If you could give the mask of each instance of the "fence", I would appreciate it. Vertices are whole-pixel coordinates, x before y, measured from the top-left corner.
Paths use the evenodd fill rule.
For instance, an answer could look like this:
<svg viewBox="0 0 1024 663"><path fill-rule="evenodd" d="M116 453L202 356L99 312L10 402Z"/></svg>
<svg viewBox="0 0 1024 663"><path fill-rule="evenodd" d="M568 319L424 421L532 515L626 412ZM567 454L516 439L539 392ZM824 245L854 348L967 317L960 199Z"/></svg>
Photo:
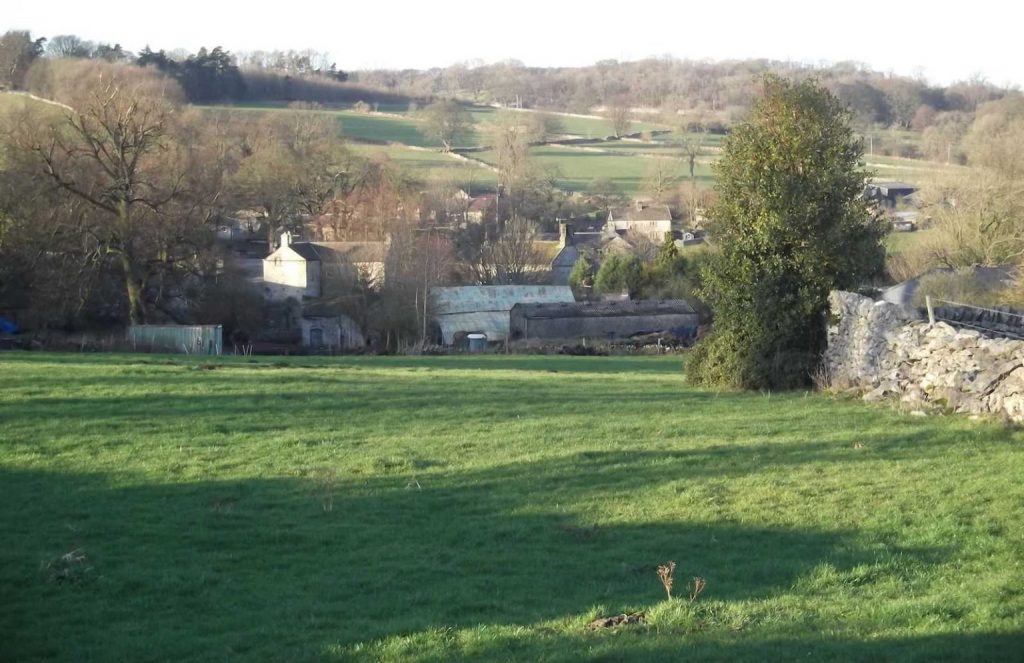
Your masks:
<svg viewBox="0 0 1024 663"><path fill-rule="evenodd" d="M192 354L218 355L222 354L222 325L198 325L190 326L168 325L132 325L128 328L127 339L132 349L147 352L162 352Z"/></svg>
<svg viewBox="0 0 1024 663"><path fill-rule="evenodd" d="M926 306L929 322L941 321L956 327L965 328L977 331L987 336L993 336L1024 340L1024 314L1007 307L983 307L964 303L926 297ZM937 308L934 304L941 304Z"/></svg>

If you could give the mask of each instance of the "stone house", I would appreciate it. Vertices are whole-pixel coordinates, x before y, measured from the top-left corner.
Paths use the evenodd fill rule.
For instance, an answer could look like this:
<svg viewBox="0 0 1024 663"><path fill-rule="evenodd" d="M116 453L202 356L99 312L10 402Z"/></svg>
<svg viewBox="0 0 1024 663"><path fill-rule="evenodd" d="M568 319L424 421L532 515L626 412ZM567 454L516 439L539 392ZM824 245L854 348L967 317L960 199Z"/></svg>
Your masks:
<svg viewBox="0 0 1024 663"><path fill-rule="evenodd" d="M293 242L290 233L285 232L281 238L281 245L263 260L263 281L265 293L268 299L279 300L290 298L303 299L318 298L330 294L325 292L325 285L335 278L351 278L361 271L377 284L383 280L385 260L388 248L388 242Z"/></svg>
<svg viewBox="0 0 1024 663"><path fill-rule="evenodd" d="M671 213L667 205L635 200L632 206L610 210L605 227L605 233L608 237L630 234L644 236L654 243L659 243L664 240L665 233L672 231L672 220Z"/></svg>

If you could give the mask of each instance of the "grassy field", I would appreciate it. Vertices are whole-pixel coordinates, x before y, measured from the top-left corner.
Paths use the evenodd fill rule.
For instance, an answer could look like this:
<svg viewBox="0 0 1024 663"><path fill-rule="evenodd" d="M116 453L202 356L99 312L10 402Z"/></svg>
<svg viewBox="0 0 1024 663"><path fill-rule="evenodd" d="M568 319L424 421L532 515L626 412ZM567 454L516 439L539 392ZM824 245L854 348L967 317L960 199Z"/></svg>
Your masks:
<svg viewBox="0 0 1024 663"><path fill-rule="evenodd" d="M541 163L557 167L562 173L560 186L569 191L583 191L594 178L610 178L628 195L638 194L652 156L682 156L675 134L665 134L649 142L620 141L598 142L588 146L602 151L572 150L555 146L540 147L533 150ZM337 118L344 134L355 141L378 143L397 143L416 147L439 148L440 144L423 136L419 129L419 121L404 108L395 107L382 108L393 115L359 113L346 108L332 108L314 112L328 113ZM878 180L901 180L920 185L939 175L954 174L961 168L924 160L866 155L865 161ZM566 133L580 137L602 138L612 133L610 122L599 118L558 116ZM713 182L709 165L721 147L723 136L708 133L703 137L705 149L710 153L702 158L698 175L703 186L711 186ZM492 121L496 110L488 107L470 107L471 118L478 127ZM282 104L260 104L233 109L248 112L269 112L282 109ZM483 139L481 132L472 132L458 147L477 147ZM420 162L412 164L415 173L422 174L424 157L409 156L398 161ZM664 127L655 123L635 122L632 131L647 131ZM488 151L474 155L491 164L495 156ZM443 163L435 160L434 170Z"/></svg>
<svg viewBox="0 0 1024 663"><path fill-rule="evenodd" d="M358 154L371 158L383 158L393 161L403 168L408 175L421 182L428 182L443 175L449 178L468 191L493 190L497 182L497 174L490 170L477 165L456 160L437 151L416 150L398 145L381 146L377 145L353 144L349 146Z"/></svg>
<svg viewBox="0 0 1024 663"><path fill-rule="evenodd" d="M1 532L0 660L653 660L1012 660L1024 650L1024 433L959 418L914 418L883 407L805 394L719 394L685 388L678 359L537 357L200 359L151 356L0 353L0 440ZM646 624L612 631L587 631L584 624L599 616L646 610ZM672 559L677 563L675 598L667 601L654 568ZM687 588L693 575L706 579L705 591L691 603Z"/></svg>
<svg viewBox="0 0 1024 663"><path fill-rule="evenodd" d="M655 158L635 153L599 153L572 147L552 145L536 147L531 150L538 163L555 169L558 174L557 181L559 187L569 191L585 191L594 179L609 178L624 194L633 195L641 192L645 179L656 164ZM709 188L712 184L710 164L704 159L696 169L698 185ZM471 155L487 163L495 164L497 157L493 151L483 151ZM680 160L667 162L674 164L681 179L688 179L688 167L686 161Z"/></svg>

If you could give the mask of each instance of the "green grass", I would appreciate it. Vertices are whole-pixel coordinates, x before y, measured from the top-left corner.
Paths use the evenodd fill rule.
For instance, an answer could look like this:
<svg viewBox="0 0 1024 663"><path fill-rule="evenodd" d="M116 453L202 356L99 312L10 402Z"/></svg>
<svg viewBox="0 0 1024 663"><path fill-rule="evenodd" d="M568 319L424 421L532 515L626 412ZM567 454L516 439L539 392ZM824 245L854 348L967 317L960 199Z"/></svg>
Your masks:
<svg viewBox="0 0 1024 663"><path fill-rule="evenodd" d="M929 242L935 234L934 229L925 229L912 232L892 232L887 235L885 241L885 246L888 253L893 254L897 254L912 251L918 247Z"/></svg>
<svg viewBox="0 0 1024 663"><path fill-rule="evenodd" d="M556 113L551 114L560 122L563 132L570 135L599 139L612 135L614 131L610 120L598 117L581 117ZM499 112L499 109L485 106L470 106L469 110L474 121L479 124L493 121L495 113ZM648 131L668 128L657 123L643 122L638 122L631 123L630 132L637 132Z"/></svg>
<svg viewBox="0 0 1024 663"><path fill-rule="evenodd" d="M497 175L492 171L476 165L457 160L438 151L417 150L397 145L382 146L378 145L352 144L351 148L358 154L372 158L384 157L398 164L407 175L418 181L426 183L445 174L460 186L468 190L492 190L497 182Z"/></svg>
<svg viewBox="0 0 1024 663"><path fill-rule="evenodd" d="M598 153L571 147L553 146L540 146L530 150L539 164L554 168L558 174L557 182L560 187L569 191L586 191L593 180L600 178L610 179L624 194L633 195L641 192L645 181L655 163L653 158L631 153ZM698 184L704 188L713 185L710 164L706 160L698 165L696 172ZM496 154L491 150L470 155L487 163L496 164ZM675 162L681 180L688 179L688 164L681 159Z"/></svg>
<svg viewBox="0 0 1024 663"><path fill-rule="evenodd" d="M966 171L964 167L920 159L911 159L873 155L865 155L864 158L867 168L875 173L875 179L879 181L902 181L920 186L926 184L938 176L954 175Z"/></svg>
<svg viewBox="0 0 1024 663"><path fill-rule="evenodd" d="M0 583L0 659L5 660L633 660L1010 660L1024 648L1024 487L1024 433L994 424L951 418L916 419L883 407L804 394L718 394L684 387L678 359L542 357L201 359L180 356L1 354L0 435ZM587 632L583 626L596 616L646 609L648 624L619 632ZM676 600L666 601L653 569L669 559L678 562ZM687 582L699 574L708 587L695 603L685 600ZM72 549L85 557L80 563L59 561Z"/></svg>
<svg viewBox="0 0 1024 663"><path fill-rule="evenodd" d="M338 120L343 135L354 140L386 143L394 142L421 147L440 147L440 144L425 137L419 130L419 123L411 118L364 113L349 110L323 109L309 112L330 115ZM260 105L223 107L219 106L211 106L206 108L227 108L236 112L261 113L282 111L286 108L278 104L264 104Z"/></svg>

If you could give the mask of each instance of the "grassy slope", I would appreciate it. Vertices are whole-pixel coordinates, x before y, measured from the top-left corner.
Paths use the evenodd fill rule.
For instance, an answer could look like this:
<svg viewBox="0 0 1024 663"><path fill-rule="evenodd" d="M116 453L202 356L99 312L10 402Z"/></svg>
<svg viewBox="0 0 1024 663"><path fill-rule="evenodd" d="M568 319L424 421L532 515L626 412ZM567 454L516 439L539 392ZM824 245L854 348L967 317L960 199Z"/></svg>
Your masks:
<svg viewBox="0 0 1024 663"><path fill-rule="evenodd" d="M1024 648L1023 433L959 418L917 419L886 409L810 395L716 394L685 388L677 360L527 357L216 360L6 353L0 356L4 387L0 394L0 529L6 536L0 551L0 659L153 660L318 660L334 658L437 661L464 658L538 660L681 660L1013 658ZM670 559L677 561L677 595L693 574L708 579L698 602L665 601L653 567ZM650 625L617 634L585 632L583 625L597 615L648 609ZM83 582L57 583L48 561L75 548L83 551L93 571L68 573Z"/></svg>

